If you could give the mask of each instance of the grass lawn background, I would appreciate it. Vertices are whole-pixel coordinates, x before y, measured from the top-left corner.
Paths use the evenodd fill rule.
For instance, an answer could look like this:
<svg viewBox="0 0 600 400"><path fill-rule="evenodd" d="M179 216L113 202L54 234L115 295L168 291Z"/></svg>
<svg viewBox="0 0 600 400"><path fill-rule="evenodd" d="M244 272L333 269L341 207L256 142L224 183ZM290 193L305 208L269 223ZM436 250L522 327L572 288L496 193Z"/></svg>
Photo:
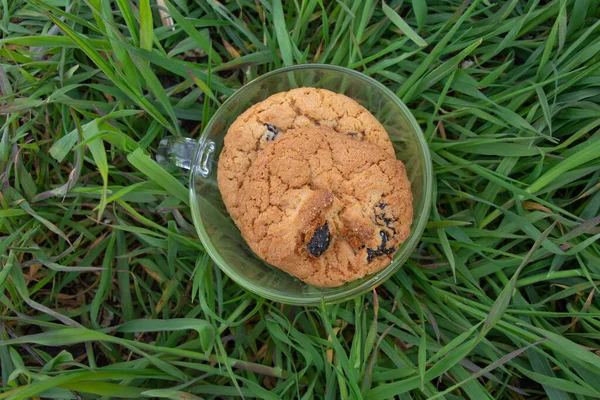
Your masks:
<svg viewBox="0 0 600 400"><path fill-rule="evenodd" d="M386 2L353 0L257 1L165 0L175 27L164 26L156 2L147 0L5 0L0 2L0 363L2 384L0 398L231 398L356 398L585 399L600 396L600 292L600 16L598 0L513 1L398 0ZM172 134L196 137L223 100L248 81L280 66L316 62L346 66L374 77L396 93L411 109L429 140L436 179L431 217L422 241L406 265L376 291L339 305L312 308L292 307L266 301L242 290L211 264L194 232L188 207L186 175L175 169L167 171L175 178L165 181L152 157L161 138Z"/></svg>

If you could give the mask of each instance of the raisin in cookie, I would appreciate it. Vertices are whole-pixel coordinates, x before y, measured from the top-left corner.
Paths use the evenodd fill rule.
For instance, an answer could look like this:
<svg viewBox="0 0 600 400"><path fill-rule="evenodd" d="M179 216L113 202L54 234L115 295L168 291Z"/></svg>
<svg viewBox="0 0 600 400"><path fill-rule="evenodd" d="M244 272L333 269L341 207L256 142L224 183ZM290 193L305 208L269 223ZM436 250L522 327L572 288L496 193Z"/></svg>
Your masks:
<svg viewBox="0 0 600 400"><path fill-rule="evenodd" d="M243 181L239 193L239 217L236 222L248 244L256 254L268 262L310 284L323 287L335 287L377 271L388 265L399 245L408 237L412 220L412 195L404 164L373 143L359 141L325 126L290 129L271 145L266 147L258 154Z"/></svg>
<svg viewBox="0 0 600 400"><path fill-rule="evenodd" d="M308 88L299 88L273 95L261 102L254 105L240 115L230 127L224 139L224 146L220 156L217 174L218 183L223 199L228 211L234 220L240 216L238 194L243 181L257 154L270 144L276 141L290 129L319 126L325 126L359 141L366 141L374 144L391 157L394 157L394 149L384 128L373 115L355 101L346 96L322 89Z"/></svg>

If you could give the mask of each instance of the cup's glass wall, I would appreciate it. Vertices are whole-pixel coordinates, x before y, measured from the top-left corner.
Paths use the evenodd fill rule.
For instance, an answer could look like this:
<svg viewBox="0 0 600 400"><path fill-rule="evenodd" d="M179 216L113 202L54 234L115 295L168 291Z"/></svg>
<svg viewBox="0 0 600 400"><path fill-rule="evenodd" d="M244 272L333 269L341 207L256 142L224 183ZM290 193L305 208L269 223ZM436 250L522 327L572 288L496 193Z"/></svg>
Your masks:
<svg viewBox="0 0 600 400"><path fill-rule="evenodd" d="M375 81L351 70L330 66L303 65L281 70L259 78L235 93L217 112L203 134L193 163L191 179L192 210L198 232L211 256L228 275L247 289L268 298L288 303L302 304L319 303L323 297L327 302L334 301L369 290L396 270L407 258L417 242L428 216L431 188L431 164L427 147L417 123L407 109L391 92ZM316 288L308 285L264 262L251 251L226 211L216 181L216 173L218 158L223 146L223 139L229 127L241 113L255 103L265 99L273 94L299 87L313 87L326 89L349 96L369 110L383 125L388 133L396 151L397 158L404 161L411 183L414 207L414 215L411 235L398 250L391 265L378 273L350 283L338 288ZM214 142L214 153L209 165L210 171L199 172L199 165L207 166L202 151L209 142Z"/></svg>

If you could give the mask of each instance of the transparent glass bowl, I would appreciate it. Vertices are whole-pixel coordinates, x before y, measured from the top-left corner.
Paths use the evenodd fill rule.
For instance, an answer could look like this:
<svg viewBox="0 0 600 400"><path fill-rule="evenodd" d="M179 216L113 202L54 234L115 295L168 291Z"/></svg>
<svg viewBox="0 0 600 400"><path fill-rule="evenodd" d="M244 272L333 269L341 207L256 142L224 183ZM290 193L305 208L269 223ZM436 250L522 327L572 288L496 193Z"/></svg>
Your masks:
<svg viewBox="0 0 600 400"><path fill-rule="evenodd" d="M371 290L391 276L407 259L416 246L427 222L432 192L432 165L426 141L419 126L407 108L393 93L380 83L360 73L337 66L311 64L283 68L264 75L249 83L233 94L217 111L202 134L189 165L191 170L190 185L191 209L196 229L210 257L228 276L245 289L266 298L288 304L309 305L342 301ZM322 88L349 96L365 107L383 124L394 146L397 158L405 163L413 192L414 214L410 236L399 248L390 264L381 271L336 288L320 288L309 285L265 262L251 251L227 212L216 182L218 160L228 128L239 115L252 105L276 93L289 90L298 87L309 87ZM186 146L180 144L178 164L186 167L188 156L181 157L181 151L186 152Z"/></svg>

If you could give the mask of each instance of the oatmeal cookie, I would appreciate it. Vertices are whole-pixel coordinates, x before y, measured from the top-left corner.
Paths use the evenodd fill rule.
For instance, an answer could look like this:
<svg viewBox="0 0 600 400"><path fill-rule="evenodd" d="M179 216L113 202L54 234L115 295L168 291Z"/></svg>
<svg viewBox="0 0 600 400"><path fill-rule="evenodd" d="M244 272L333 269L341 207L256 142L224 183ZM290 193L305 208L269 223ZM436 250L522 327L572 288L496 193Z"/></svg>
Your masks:
<svg viewBox="0 0 600 400"><path fill-rule="evenodd" d="M370 112L347 96L322 89L308 88L300 88L276 94L259 103L255 104L238 117L228 130L224 140L224 146L220 156L217 174L218 183L223 199L228 211L234 220L240 216L240 207L239 191L246 176L257 155L271 143L275 142L289 130L319 126L328 127L337 132L357 141L364 141L372 143L390 157L394 157L394 149L384 128Z"/></svg>
<svg viewBox="0 0 600 400"><path fill-rule="evenodd" d="M279 139L259 152L244 178L239 191L239 213L236 222L251 249L264 260L310 284L322 287L335 287L380 270L389 264L399 245L408 237L412 220L412 194L404 165L375 143L361 141L322 125L287 130Z"/></svg>

